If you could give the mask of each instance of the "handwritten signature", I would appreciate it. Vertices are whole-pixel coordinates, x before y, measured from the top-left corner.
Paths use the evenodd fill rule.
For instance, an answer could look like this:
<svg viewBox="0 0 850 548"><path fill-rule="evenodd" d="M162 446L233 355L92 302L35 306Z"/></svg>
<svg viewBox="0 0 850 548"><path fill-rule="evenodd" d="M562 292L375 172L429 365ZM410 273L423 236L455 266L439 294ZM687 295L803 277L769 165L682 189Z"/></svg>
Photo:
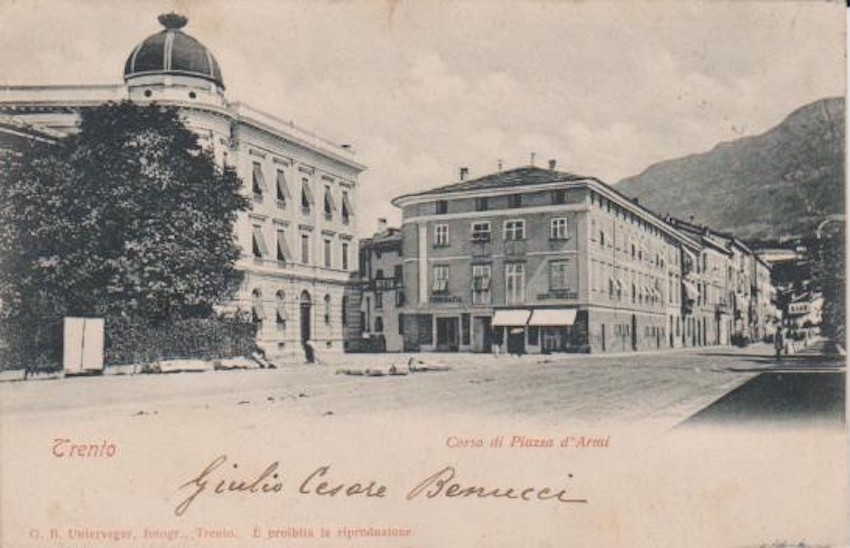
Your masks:
<svg viewBox="0 0 850 548"><path fill-rule="evenodd" d="M265 496L284 493L284 481L278 460L273 462L258 473L244 475L236 462L228 463L227 455L219 455L196 475L179 486L178 491L188 490L188 495L179 502L173 512L181 517L201 495L221 496L232 495ZM467 485L458 480L459 473L454 466L445 466L436 472L427 476L406 493L405 499L409 501L422 497L426 499L447 498L488 498L524 501L550 501L567 504L586 504L588 499L569 496L568 489L545 486L508 487L501 485L489 486ZM375 479L364 481L339 481L331 479L331 465L322 465L306 475L299 485L297 493L302 496L385 498L388 494L388 487Z"/></svg>

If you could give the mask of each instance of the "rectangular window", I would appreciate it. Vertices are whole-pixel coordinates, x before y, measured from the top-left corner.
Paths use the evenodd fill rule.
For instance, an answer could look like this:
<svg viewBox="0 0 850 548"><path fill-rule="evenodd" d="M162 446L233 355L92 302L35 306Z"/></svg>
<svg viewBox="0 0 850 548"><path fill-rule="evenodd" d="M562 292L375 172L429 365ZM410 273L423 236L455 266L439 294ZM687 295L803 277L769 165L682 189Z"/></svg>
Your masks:
<svg viewBox="0 0 850 548"><path fill-rule="evenodd" d="M449 225L445 224L439 224L434 226L434 247L444 247L449 245Z"/></svg>
<svg viewBox="0 0 850 548"><path fill-rule="evenodd" d="M382 299L383 293L381 292L376 292L375 295L375 306L376 310L379 310L383 309L383 297Z"/></svg>
<svg viewBox="0 0 850 548"><path fill-rule="evenodd" d="M252 227L252 251L255 258L265 258L268 254L268 249L262 232L262 228L259 224Z"/></svg>
<svg viewBox="0 0 850 548"><path fill-rule="evenodd" d="M286 239L286 232L282 229L277 229L277 260L283 262L287 262L291 260L291 256L288 245Z"/></svg>
<svg viewBox="0 0 850 548"><path fill-rule="evenodd" d="M302 264L309 264L309 259L310 255L309 251L310 247L310 235L302 232L301 237L301 260Z"/></svg>
<svg viewBox="0 0 850 548"><path fill-rule="evenodd" d="M446 214L448 210L448 200L437 200L435 203L435 210L436 214Z"/></svg>
<svg viewBox="0 0 850 548"><path fill-rule="evenodd" d="M344 271L349 269L349 242L342 242L341 246L342 268Z"/></svg>
<svg viewBox="0 0 850 548"><path fill-rule="evenodd" d="M448 292L449 272L449 265L435 265L433 268L433 279L432 292L437 293L444 293Z"/></svg>
<svg viewBox="0 0 850 548"><path fill-rule="evenodd" d="M476 265L472 265L472 302L476 305L488 305L491 301L491 265L487 264L480 264Z"/></svg>
<svg viewBox="0 0 850 548"><path fill-rule="evenodd" d="M525 298L525 263L505 263L505 270L506 298L506 304L520 304L524 302Z"/></svg>
<svg viewBox="0 0 850 548"><path fill-rule="evenodd" d="M553 218L550 222L550 239L561 240L567 239L567 218Z"/></svg>
<svg viewBox="0 0 850 548"><path fill-rule="evenodd" d="M508 196L508 208L518 208L522 207L522 194L514 194Z"/></svg>
<svg viewBox="0 0 850 548"><path fill-rule="evenodd" d="M525 240L525 221L521 219L517 220L508 220L504 222L504 240Z"/></svg>
<svg viewBox="0 0 850 548"><path fill-rule="evenodd" d="M348 191L342 191L342 196L341 215L343 224L349 224L350 220L353 210L350 201Z"/></svg>
<svg viewBox="0 0 850 548"><path fill-rule="evenodd" d="M276 197L279 202L284 206L290 195L289 192L284 171L280 170L277 170L276 185Z"/></svg>
<svg viewBox="0 0 850 548"><path fill-rule="evenodd" d="M487 197L475 198L475 211L487 211L489 208L488 199Z"/></svg>
<svg viewBox="0 0 850 548"><path fill-rule="evenodd" d="M253 162L252 177L252 191L255 197L261 197L266 187L262 170L261 164L258 162Z"/></svg>
<svg viewBox="0 0 850 548"><path fill-rule="evenodd" d="M335 199L334 201L333 192L331 186L325 186L324 203L324 210L325 216L327 220L331 220L334 213L337 209L337 205Z"/></svg>
<svg viewBox="0 0 850 548"><path fill-rule="evenodd" d="M303 214L309 214L311 210L312 205L315 201L313 197L310 187L308 178L303 178L302 182L301 205Z"/></svg>
<svg viewBox="0 0 850 548"><path fill-rule="evenodd" d="M566 204L566 191L563 189L556 189L551 192L551 200L552 204Z"/></svg>
<svg viewBox="0 0 850 548"><path fill-rule="evenodd" d="M324 264L325 268L331 268L332 264L332 243L331 239L326 238L324 241Z"/></svg>
<svg viewBox="0 0 850 548"><path fill-rule="evenodd" d="M569 277L568 276L569 260L562 260L558 261L550 261L549 278L549 284L550 290L566 290L570 289Z"/></svg>
<svg viewBox="0 0 850 548"><path fill-rule="evenodd" d="M471 237L473 242L485 242L490 241L491 231L491 223L487 220L482 222L476 222L471 225Z"/></svg>

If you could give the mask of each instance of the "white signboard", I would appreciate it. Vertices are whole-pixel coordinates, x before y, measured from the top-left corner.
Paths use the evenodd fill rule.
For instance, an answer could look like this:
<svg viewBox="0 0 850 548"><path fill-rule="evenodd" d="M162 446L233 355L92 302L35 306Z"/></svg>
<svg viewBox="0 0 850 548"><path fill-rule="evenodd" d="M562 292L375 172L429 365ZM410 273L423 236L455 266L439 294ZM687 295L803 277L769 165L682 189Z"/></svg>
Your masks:
<svg viewBox="0 0 850 548"><path fill-rule="evenodd" d="M64 322L64 338L63 367L66 374L79 374L103 370L104 326L104 320L100 318L83 318L65 317Z"/></svg>

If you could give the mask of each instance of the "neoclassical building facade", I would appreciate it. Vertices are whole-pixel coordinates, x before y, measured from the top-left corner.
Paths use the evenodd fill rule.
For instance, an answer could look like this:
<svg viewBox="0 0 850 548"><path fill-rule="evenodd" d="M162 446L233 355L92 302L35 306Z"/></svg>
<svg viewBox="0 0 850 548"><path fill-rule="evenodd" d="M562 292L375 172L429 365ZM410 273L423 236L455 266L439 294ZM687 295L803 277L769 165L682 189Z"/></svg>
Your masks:
<svg viewBox="0 0 850 548"><path fill-rule="evenodd" d="M222 71L210 50L183 30L188 19L173 13L158 17L163 29L144 40L130 52L124 67L123 84L106 85L0 86L0 128L30 129L58 136L76 132L80 111L110 101L128 100L178 107L188 127L198 135L201 144L212 151L217 162L235 167L244 184L243 190L252 203L252 209L239 215L234 234L243 250L238 266L245 274L245 281L230 308L250 314L259 325L258 342L271 357L300 362L304 357L302 343L310 339L319 351L342 352L348 314L357 314L352 278L358 262L357 212L358 176L366 167L356 160L349 146L331 142L272 115L227 99Z"/></svg>

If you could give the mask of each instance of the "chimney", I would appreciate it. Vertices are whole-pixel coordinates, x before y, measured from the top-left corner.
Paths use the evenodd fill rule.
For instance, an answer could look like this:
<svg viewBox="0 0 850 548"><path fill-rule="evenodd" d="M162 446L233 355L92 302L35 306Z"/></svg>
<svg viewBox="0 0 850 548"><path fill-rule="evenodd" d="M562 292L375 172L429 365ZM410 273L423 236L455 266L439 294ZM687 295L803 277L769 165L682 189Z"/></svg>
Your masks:
<svg viewBox="0 0 850 548"><path fill-rule="evenodd" d="M502 172L503 170L503 163L501 159L500 158L497 162L498 168L498 172Z"/></svg>
<svg viewBox="0 0 850 548"><path fill-rule="evenodd" d="M549 165L549 169L553 171L555 170L557 164L557 160L555 159L550 159L548 163Z"/></svg>
<svg viewBox="0 0 850 548"><path fill-rule="evenodd" d="M386 230L387 228L387 218L381 217L382 218L378 218L378 232L382 232Z"/></svg>
<svg viewBox="0 0 850 548"><path fill-rule="evenodd" d="M465 181L468 175L469 171L468 167L461 167L459 171L459 177L460 181Z"/></svg>
<svg viewBox="0 0 850 548"><path fill-rule="evenodd" d="M532 167L535 166L535 158L536 154L535 152L531 152L530 155L530 164Z"/></svg>

